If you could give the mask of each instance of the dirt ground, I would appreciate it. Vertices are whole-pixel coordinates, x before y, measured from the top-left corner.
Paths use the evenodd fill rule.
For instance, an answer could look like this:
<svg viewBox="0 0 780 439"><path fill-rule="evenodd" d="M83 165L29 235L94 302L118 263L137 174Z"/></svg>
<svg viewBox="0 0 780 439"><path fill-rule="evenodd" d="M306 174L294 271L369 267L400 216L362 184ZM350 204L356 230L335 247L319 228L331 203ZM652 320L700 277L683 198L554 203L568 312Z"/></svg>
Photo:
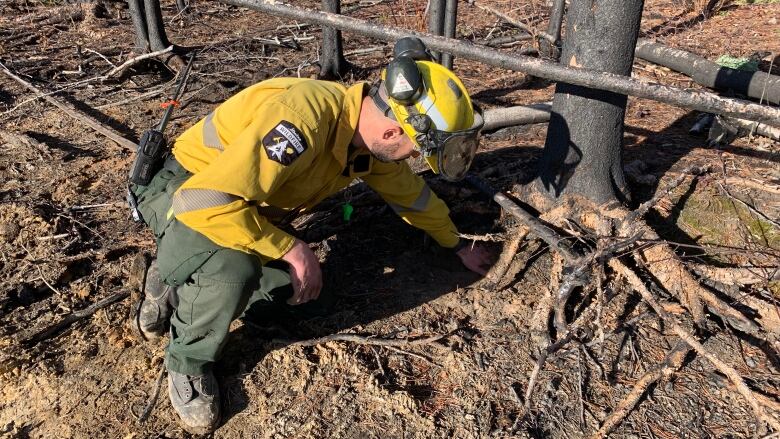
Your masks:
<svg viewBox="0 0 780 439"><path fill-rule="evenodd" d="M314 215L295 222L296 234L314 245L322 259L326 291L335 297L335 314L311 319L285 314L254 325L236 321L230 345L217 368L225 416L214 437L383 438L582 437L594 432L641 375L662 360L674 337L631 291L614 289L600 317L604 323L602 340L555 355L542 372L528 413L524 409L524 395L535 360L529 329L534 306L550 286L551 254L533 240L522 245L529 264L503 288L488 288L473 274L440 262L426 246L423 234L400 221L375 196L356 196L354 220L344 223L340 211L345 195L339 194ZM166 342L139 342L125 326L132 302L124 299L40 342L31 342L29 337L66 315L130 287L133 259L155 251L152 235L130 219L123 199L132 153L88 129L0 73L0 437L50 437L189 438L178 425L164 387L146 422L137 421L154 391ZM698 113L632 97L626 115L625 156L636 204L649 198L690 165L711 165L714 171L653 208L647 220L689 263L749 267L763 273L780 265L780 231L771 224L780 218L780 144L760 137L736 139L730 146L710 147L705 139L688 133ZM68 101L134 141L162 115L159 105L173 88L173 74L159 61L146 62L120 82L90 80L132 56L133 34L125 4L107 1L98 9L53 1L5 0L0 5L0 63L56 98ZM213 2L194 0L189 13L179 14L173 1L162 1L169 38L178 45L202 47L187 91L168 129L173 137L243 87L268 77L316 75L319 29ZM659 382L614 433L614 438L757 437L766 434L731 384L705 360L693 355L679 372ZM642 35L707 57L756 55L761 70L780 75L780 4L774 1L737 1L710 17L686 9L684 1L647 0L643 18ZM473 170L479 173L503 163L502 172L485 175L495 187L507 190L531 177L546 136L546 124L487 133ZM709 349L747 378L752 388L780 406L780 361L769 347L713 325L702 337ZM555 86L523 75L456 58L455 67L478 103L487 108L551 100ZM447 184L426 173L426 179L448 204L462 233L491 237L496 255L516 225L494 204L465 184ZM423 31L425 0L344 2L344 8L359 6L351 16ZM345 33L346 57L360 68L344 82L375 79L391 52L389 45ZM340 332L395 338L450 334L437 342L400 348L338 342L306 347L282 341L312 338ZM459 37L477 42L516 31L469 3L460 2ZM543 30L548 8L539 0L488 0L483 3ZM698 87L683 76L637 59L634 76L682 87ZM777 306L780 288L775 282L733 286L734 297L751 294Z"/></svg>

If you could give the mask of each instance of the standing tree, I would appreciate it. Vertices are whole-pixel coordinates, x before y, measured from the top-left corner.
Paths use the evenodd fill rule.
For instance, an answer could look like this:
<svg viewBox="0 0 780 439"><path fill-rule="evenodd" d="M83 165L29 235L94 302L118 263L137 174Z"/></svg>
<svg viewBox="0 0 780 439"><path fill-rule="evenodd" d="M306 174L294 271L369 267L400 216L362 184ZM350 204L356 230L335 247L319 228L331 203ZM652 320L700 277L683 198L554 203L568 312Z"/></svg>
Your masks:
<svg viewBox="0 0 780 439"><path fill-rule="evenodd" d="M172 45L167 38L165 31L159 0L128 0L128 2L136 35L136 46L140 53L145 53L162 50Z"/></svg>
<svg viewBox="0 0 780 439"><path fill-rule="evenodd" d="M630 197L622 169L623 123L627 99L625 95L562 83L557 83L546 141L539 169L539 181L547 194L557 198L564 194L581 195L599 204L615 200L625 201ZM572 67L580 67L629 76L632 67L643 5L643 0L578 0L571 2L567 20L567 29L561 61Z"/></svg>
<svg viewBox="0 0 780 439"><path fill-rule="evenodd" d="M343 48L341 31L331 27L322 27L322 50L320 58L320 68L319 77L325 79L338 79L344 76L353 66L343 57ZM321 7L323 11L338 14L340 14L340 0L322 0Z"/></svg>

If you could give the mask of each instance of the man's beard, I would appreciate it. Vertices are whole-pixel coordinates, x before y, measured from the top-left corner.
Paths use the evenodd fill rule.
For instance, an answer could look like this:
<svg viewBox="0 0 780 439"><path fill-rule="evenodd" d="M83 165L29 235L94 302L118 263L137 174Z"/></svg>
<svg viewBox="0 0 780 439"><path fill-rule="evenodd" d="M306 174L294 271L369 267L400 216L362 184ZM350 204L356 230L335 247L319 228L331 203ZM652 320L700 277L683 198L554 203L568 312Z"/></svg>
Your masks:
<svg viewBox="0 0 780 439"><path fill-rule="evenodd" d="M384 148L376 143L369 150L374 158L383 163L391 163L400 161L406 158L397 158L397 152L400 147L400 142L392 145L386 145Z"/></svg>

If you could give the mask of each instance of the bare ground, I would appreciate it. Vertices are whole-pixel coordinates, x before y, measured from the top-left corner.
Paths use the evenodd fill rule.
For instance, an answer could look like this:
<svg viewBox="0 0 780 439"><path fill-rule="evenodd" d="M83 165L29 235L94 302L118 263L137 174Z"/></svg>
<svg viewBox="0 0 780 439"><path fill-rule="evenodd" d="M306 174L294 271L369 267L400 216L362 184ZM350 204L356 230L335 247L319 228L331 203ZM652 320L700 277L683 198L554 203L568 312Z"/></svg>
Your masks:
<svg viewBox="0 0 780 439"><path fill-rule="evenodd" d="M405 226L373 196L357 198L355 219L347 225L340 219L341 194L315 216L297 223L299 234L315 244L324 264L326 287L336 298L336 314L311 320L282 318L253 327L236 321L232 341L218 369L226 416L215 437L580 437L594 432L641 375L661 361L675 339L630 289L615 288L599 316L605 339L584 349L569 349L548 360L526 414L523 397L535 359L530 330L533 308L550 287L553 263L544 247L526 241L520 249L530 262L504 289L486 288L474 275L436 263L419 232ZM137 421L154 388L165 345L138 342L125 327L131 301L115 303L39 344L23 341L65 315L131 286L131 266L137 254L154 252L152 236L130 220L122 200L130 153L63 115L16 84L0 74L0 295L0 435L23 437L185 437L163 392L146 423ZM714 172L676 191L652 210L648 220L663 238L675 242L684 260L712 266L777 267L779 231L758 217L743 201L777 221L780 204L779 145L761 138L741 139L723 148L709 148L704 139L687 134L695 113L645 100L630 99L627 121L625 163L631 163L636 201L645 201L691 164L712 165ZM97 76L130 56L132 38L128 13L115 2L79 18L69 16L78 7L16 0L0 3L0 62L28 81L73 103L134 140L160 116L159 103L170 89L172 76L161 62L149 62L120 82L79 81ZM162 2L171 40L186 46L204 45L189 89L169 131L177 134L222 100L251 83L274 75L314 75L319 30L209 2L194 2L192 14L177 15L174 2ZM754 437L765 433L730 383L707 362L693 355L671 379L663 379L615 432L615 437ZM714 59L723 53L746 57L759 50L780 54L780 6L772 3L734 5L707 19L674 1L648 0L642 28L646 35ZM502 172L486 174L494 186L507 190L530 177L545 136L544 124L487 135L475 172L503 166ZM778 405L779 359L763 344L713 325L701 336L708 348L750 380L749 384ZM457 59L456 67L477 100L487 107L550 100L554 87L543 81ZM464 233L495 238L496 253L516 224L466 185L449 185L425 175L450 206ZM338 332L372 334L385 339L450 334L436 343L394 348L335 341L309 347L278 342L273 339L306 339ZM422 30L424 2L402 1L361 8L354 16ZM363 69L345 80L374 79L390 51L385 44L346 34L346 51L376 47L378 51L347 56ZM461 5L461 37L477 40L513 31L477 8ZM543 29L546 18L543 2L490 1L486 3ZM696 87L684 77L637 60L636 76L685 87ZM775 306L780 292L777 283L732 286L733 294L759 296ZM287 38L297 36L300 50L265 44L259 38ZM62 14L69 18L53 24L41 24L40 19ZM760 64L769 71L771 56Z"/></svg>

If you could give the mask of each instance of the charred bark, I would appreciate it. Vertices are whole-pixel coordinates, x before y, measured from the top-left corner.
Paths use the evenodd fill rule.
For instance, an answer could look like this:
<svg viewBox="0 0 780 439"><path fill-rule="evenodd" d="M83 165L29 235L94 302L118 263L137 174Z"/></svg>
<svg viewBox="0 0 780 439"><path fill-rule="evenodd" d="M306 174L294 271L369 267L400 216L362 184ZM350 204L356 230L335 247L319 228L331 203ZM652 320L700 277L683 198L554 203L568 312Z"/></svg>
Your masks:
<svg viewBox="0 0 780 439"><path fill-rule="evenodd" d="M780 76L772 75L767 72L758 71L754 72L734 69L722 66L690 52L642 39L638 43L636 49L636 56L647 61L666 67L689 76L700 85L718 90L731 91L757 99L774 104L780 104Z"/></svg>
<svg viewBox="0 0 780 439"><path fill-rule="evenodd" d="M429 0L429 18L428 29L431 35L442 36L444 28L445 0ZM442 53L437 51L432 51L432 54L435 61L440 62Z"/></svg>
<svg viewBox="0 0 780 439"><path fill-rule="evenodd" d="M145 53L162 50L171 45L166 35L159 0L128 0L128 3L136 35L136 46L140 53Z"/></svg>
<svg viewBox="0 0 780 439"><path fill-rule="evenodd" d="M338 79L344 76L351 67L351 65L344 57L341 31L335 28L326 26L322 28L322 50L320 58L320 68L319 77L323 79ZM321 7L323 11L336 14L340 14L340 0L322 0Z"/></svg>
<svg viewBox="0 0 780 439"><path fill-rule="evenodd" d="M551 37L553 41L542 38L539 39L539 51L541 56L557 61L560 57L561 41L561 32L565 9L565 0L554 0L551 10L547 33Z"/></svg>
<svg viewBox="0 0 780 439"><path fill-rule="evenodd" d="M617 200L624 201L630 197L622 168L622 148L624 116L627 99L626 95L561 82L557 84L546 142L539 169L539 182L546 193L556 198L564 194L577 194L592 200L599 204ZM579 67L627 76L631 71L644 0L578 0L571 3L567 21L567 37L564 43L562 61L572 67Z"/></svg>
<svg viewBox="0 0 780 439"><path fill-rule="evenodd" d="M457 21L457 0L446 0L444 22L443 32L445 37L450 38L455 38ZM454 60L452 54L448 53L441 53L441 64L449 69L452 69Z"/></svg>

